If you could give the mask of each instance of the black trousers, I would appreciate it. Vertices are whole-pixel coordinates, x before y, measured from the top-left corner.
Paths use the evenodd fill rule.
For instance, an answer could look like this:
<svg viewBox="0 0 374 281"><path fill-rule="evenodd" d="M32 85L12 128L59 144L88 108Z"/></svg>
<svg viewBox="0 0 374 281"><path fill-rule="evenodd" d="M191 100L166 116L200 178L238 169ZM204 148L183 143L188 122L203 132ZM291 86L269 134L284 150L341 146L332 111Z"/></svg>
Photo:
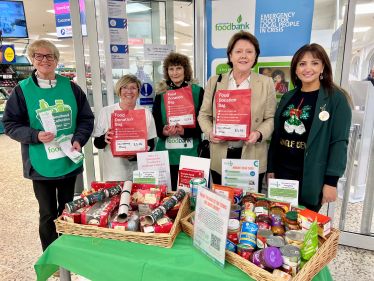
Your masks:
<svg viewBox="0 0 374 281"><path fill-rule="evenodd" d="M178 181L179 169L179 165L170 165L171 182L172 187L172 191L176 191L178 186Z"/></svg>
<svg viewBox="0 0 374 281"><path fill-rule="evenodd" d="M316 205L312 205L300 200L301 193L303 188L303 171L301 170L295 170L288 168L283 165L275 165L274 170L275 178L280 179L291 180L295 180L299 181L299 205L305 206L308 209L317 212L321 209L322 205L321 206L321 201Z"/></svg>
<svg viewBox="0 0 374 281"><path fill-rule="evenodd" d="M40 216L39 229L39 234L43 250L44 252L52 242L58 238L55 227L54 220L62 214L66 203L73 201L76 176L58 180L33 180L33 184L34 192L39 204L39 212Z"/></svg>

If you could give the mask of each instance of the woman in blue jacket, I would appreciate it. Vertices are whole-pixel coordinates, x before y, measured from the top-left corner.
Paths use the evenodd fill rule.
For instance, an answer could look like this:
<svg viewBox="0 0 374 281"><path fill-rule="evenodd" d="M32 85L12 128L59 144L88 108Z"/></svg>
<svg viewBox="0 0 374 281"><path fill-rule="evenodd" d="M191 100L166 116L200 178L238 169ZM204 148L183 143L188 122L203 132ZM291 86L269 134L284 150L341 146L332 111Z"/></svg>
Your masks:
<svg viewBox="0 0 374 281"><path fill-rule="evenodd" d="M351 110L352 102L347 92L333 82L331 63L323 47L317 44L307 44L296 52L291 63L290 76L295 89L284 94L274 117L274 130L268 156L267 179L272 178L294 180L299 181L299 204L318 212L324 203L336 201L337 195L337 180L343 175L346 166L347 150L351 121Z"/></svg>

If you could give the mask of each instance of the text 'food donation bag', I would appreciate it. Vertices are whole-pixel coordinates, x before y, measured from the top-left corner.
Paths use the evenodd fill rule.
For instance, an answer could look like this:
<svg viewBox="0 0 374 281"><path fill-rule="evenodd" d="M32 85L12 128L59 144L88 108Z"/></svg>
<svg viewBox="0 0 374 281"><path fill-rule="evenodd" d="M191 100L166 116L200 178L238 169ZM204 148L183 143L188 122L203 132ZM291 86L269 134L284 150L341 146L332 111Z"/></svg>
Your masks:
<svg viewBox="0 0 374 281"><path fill-rule="evenodd" d="M113 129L114 134L111 143L111 149L113 156L120 156L135 155L139 152L147 152L148 148L147 137L147 130L145 109L141 109L137 110L117 110L112 113L111 118L111 125Z"/></svg>
<svg viewBox="0 0 374 281"><path fill-rule="evenodd" d="M167 121L168 125L174 126L178 123L180 125L184 128L196 128L196 120L195 107L192 92L191 86L187 86L179 89L166 91L167 92L163 95L166 113Z"/></svg>
<svg viewBox="0 0 374 281"><path fill-rule="evenodd" d="M238 90L225 90L217 91L215 96L216 114L216 122L214 125L214 134L221 139L228 141L248 140L251 124L251 89L240 89Z"/></svg>

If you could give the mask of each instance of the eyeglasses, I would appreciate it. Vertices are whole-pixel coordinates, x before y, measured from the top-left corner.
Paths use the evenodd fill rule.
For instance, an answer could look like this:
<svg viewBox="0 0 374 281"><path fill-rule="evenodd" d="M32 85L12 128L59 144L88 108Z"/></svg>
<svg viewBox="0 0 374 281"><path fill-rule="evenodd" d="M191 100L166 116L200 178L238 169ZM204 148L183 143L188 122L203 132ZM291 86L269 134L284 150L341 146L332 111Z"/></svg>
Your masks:
<svg viewBox="0 0 374 281"><path fill-rule="evenodd" d="M55 59L55 55L51 54L43 55L44 54L35 53L33 57L34 57L36 60L41 61L44 59L45 56L47 60L50 61L54 61Z"/></svg>
<svg viewBox="0 0 374 281"><path fill-rule="evenodd" d="M121 87L121 90L128 91L129 90L133 92L137 92L138 90L138 88L134 87L129 88L125 86Z"/></svg>

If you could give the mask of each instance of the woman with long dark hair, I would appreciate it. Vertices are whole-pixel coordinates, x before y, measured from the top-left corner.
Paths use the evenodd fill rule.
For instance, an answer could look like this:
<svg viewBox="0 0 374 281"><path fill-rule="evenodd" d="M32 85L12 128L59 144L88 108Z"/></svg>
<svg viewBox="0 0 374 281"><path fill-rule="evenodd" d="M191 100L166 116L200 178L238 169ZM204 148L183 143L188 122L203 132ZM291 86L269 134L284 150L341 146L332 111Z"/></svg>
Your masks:
<svg viewBox="0 0 374 281"><path fill-rule="evenodd" d="M269 157L267 173L267 179L272 178L295 180L299 181L299 204L318 212L324 203L336 201L337 195L337 182L345 171L347 155L347 147L351 122L351 110L352 102L347 92L333 82L331 63L323 47L317 44L307 44L296 52L291 62L290 76L295 89L284 94L274 117L274 131L269 151Z"/></svg>

